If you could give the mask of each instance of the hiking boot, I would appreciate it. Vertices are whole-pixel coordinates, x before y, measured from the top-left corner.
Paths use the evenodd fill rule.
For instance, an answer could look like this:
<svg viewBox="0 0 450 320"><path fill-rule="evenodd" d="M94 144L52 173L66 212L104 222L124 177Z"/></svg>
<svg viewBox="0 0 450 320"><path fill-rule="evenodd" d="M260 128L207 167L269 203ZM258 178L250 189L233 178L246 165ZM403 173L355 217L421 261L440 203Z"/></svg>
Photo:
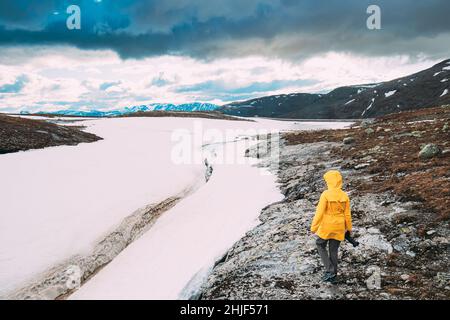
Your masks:
<svg viewBox="0 0 450 320"><path fill-rule="evenodd" d="M322 277L322 281L323 281L327 282L333 275L333 274L329 272L325 272L323 276Z"/></svg>
<svg viewBox="0 0 450 320"><path fill-rule="evenodd" d="M330 276L324 281L327 282L328 282L334 285L335 284L337 284L337 275L335 274L330 274Z"/></svg>

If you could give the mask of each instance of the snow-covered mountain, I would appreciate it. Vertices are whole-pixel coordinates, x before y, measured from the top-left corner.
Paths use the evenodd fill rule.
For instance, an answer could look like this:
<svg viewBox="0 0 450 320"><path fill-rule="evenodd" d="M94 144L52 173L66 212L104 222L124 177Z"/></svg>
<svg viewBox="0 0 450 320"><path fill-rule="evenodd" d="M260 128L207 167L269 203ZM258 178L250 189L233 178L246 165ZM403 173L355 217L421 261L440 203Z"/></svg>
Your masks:
<svg viewBox="0 0 450 320"><path fill-rule="evenodd" d="M430 68L411 75L389 81L379 83L349 86L339 87L326 94L296 93L262 97L244 101L234 102L223 106L218 110L227 114L241 116L256 116L282 118L317 118L322 119L369 118L407 110L450 104L450 58Z"/></svg>
<svg viewBox="0 0 450 320"><path fill-rule="evenodd" d="M187 112L200 111L213 111L220 107L210 103L192 102L194 103L177 104L179 105L167 103L166 104L158 103L154 103L146 105L143 105L128 107L121 109L105 111L97 110L71 110L71 109L48 112L46 111L36 112L39 114L50 114L59 115L74 116L97 117L105 117L118 116L137 112L154 111L183 111ZM20 114L29 114L28 112L24 111Z"/></svg>

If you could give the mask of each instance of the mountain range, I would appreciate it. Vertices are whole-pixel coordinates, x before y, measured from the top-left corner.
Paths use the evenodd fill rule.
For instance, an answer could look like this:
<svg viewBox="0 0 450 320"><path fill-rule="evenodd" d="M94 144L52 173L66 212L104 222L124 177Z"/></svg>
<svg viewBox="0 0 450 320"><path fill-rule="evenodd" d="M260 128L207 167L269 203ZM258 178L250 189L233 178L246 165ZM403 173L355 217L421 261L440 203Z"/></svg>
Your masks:
<svg viewBox="0 0 450 320"><path fill-rule="evenodd" d="M437 106L450 103L450 58L430 68L411 75L385 82L369 84L339 87L326 94L294 93L262 97L249 100L230 103L219 108L218 111L231 115L250 117L260 117L310 119L347 119L370 118L401 111Z"/></svg>
<svg viewBox="0 0 450 320"><path fill-rule="evenodd" d="M437 106L446 104L450 104L450 58L429 68L411 75L384 82L339 87L325 94L303 93L295 93L266 96L243 101L239 101L220 106L214 104L197 102L184 104L158 103L128 107L120 109L106 111L94 110L63 110L51 112L37 112L37 114L49 114L72 116L101 117L121 116L138 112L165 111L217 111L229 115L248 117L262 117L296 119L348 119L371 118L396 112ZM22 112L23 115L29 112Z"/></svg>
<svg viewBox="0 0 450 320"><path fill-rule="evenodd" d="M134 113L138 112L157 111L212 111L216 110L219 106L209 103L205 103L195 102L175 105L177 104L172 104L168 103L164 104L158 103L128 107L120 109L104 111L98 110L71 110L71 109L55 111L47 112L49 111L45 111L34 113L37 114L49 114L69 116L98 117L108 117L125 115ZM24 111L20 114L29 114L29 112Z"/></svg>

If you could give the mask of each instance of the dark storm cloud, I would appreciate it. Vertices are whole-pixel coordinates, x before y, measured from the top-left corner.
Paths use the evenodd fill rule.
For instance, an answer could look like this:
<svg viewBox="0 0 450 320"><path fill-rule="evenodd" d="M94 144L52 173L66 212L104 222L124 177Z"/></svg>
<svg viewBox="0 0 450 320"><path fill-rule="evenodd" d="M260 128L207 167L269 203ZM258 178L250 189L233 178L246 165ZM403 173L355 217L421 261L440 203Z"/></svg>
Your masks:
<svg viewBox="0 0 450 320"><path fill-rule="evenodd" d="M111 49L117 52L124 58L136 58L166 54L178 54L208 59L222 56L229 57L256 54L293 59L299 59L331 50L372 55L406 54L415 55L422 53L436 57L443 57L449 54L450 24L448 17L450 10L450 0L415 1L411 0L330 0L325 1L311 0L300 1L290 0L238 0L164 0L158 1L130 0L32 1L3 0L0 5L0 45L53 45L66 44L85 49ZM371 4L378 4L382 10L382 30L371 31L366 28L366 9ZM65 25L66 16L65 9L70 4L78 4L81 9L82 30L68 30Z"/></svg>

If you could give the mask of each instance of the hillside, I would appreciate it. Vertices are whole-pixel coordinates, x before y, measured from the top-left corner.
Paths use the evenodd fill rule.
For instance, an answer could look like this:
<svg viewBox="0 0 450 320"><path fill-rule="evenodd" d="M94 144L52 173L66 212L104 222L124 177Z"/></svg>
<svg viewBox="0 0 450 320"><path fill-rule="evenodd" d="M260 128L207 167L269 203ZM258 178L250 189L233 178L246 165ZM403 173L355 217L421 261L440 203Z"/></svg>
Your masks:
<svg viewBox="0 0 450 320"><path fill-rule="evenodd" d="M218 110L227 114L250 117L255 116L281 118L290 118L347 119L371 118L401 111L412 110L450 103L450 58L430 68L411 75L385 82L371 84L339 87L326 94L318 94L296 93L263 97L240 102L235 102L223 106Z"/></svg>
<svg viewBox="0 0 450 320"><path fill-rule="evenodd" d="M28 119L0 114L0 154L8 153L33 149L37 149L51 146L66 145L75 145L84 142L92 142L102 139L93 134L82 131L78 128L58 125L40 120Z"/></svg>

